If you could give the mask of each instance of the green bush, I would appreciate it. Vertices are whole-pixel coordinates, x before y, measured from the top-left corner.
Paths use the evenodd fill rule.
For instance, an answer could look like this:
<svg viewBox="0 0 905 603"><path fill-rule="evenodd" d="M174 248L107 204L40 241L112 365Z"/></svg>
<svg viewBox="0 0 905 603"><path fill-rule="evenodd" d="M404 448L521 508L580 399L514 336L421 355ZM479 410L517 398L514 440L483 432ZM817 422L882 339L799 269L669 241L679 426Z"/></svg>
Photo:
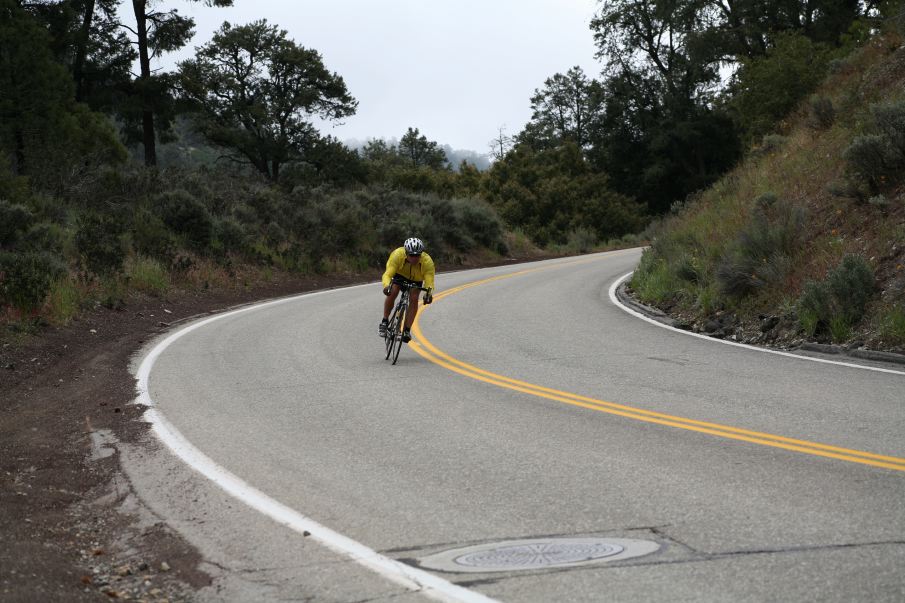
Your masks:
<svg viewBox="0 0 905 603"><path fill-rule="evenodd" d="M456 199L455 204L458 225L464 230L479 244L487 248L496 250L505 249L505 244L503 238L503 225L497 213L485 202L479 199L470 198L466 199Z"/></svg>
<svg viewBox="0 0 905 603"><path fill-rule="evenodd" d="M173 235L159 216L144 209L139 209L134 215L131 234L133 247L136 253L168 263L175 257L177 246Z"/></svg>
<svg viewBox="0 0 905 603"><path fill-rule="evenodd" d="M18 204L14 204L0 198L0 246L11 246L15 244L30 225L33 219L32 213L25 206Z"/></svg>
<svg viewBox="0 0 905 603"><path fill-rule="evenodd" d="M905 178L905 101L896 103L872 105L870 109L872 120L869 133L856 137L842 155L847 162L847 172L854 182L866 184L872 195L899 183Z"/></svg>
<svg viewBox="0 0 905 603"><path fill-rule="evenodd" d="M894 148L884 136L873 134L866 134L855 138L849 147L844 151L843 156L847 163L849 173L856 179L867 184L872 192L876 193L886 184L889 177L894 175L900 162Z"/></svg>
<svg viewBox="0 0 905 603"><path fill-rule="evenodd" d="M798 301L799 320L803 329L810 335L817 335L828 331L836 341L841 341L848 337L851 328L862 319L868 302L873 293L875 281L871 267L863 257L856 255L846 255L838 266L829 273L826 279L820 282L810 281L806 284Z"/></svg>
<svg viewBox="0 0 905 603"><path fill-rule="evenodd" d="M213 220L206 207L191 194L183 190L178 189L157 195L154 199L155 208L163 221L169 228L185 236L191 246L199 250L204 250L210 246L213 234Z"/></svg>
<svg viewBox="0 0 905 603"><path fill-rule="evenodd" d="M871 111L876 129L888 142L893 148L900 163L905 161L905 100L896 103L873 105Z"/></svg>
<svg viewBox="0 0 905 603"><path fill-rule="evenodd" d="M102 277L116 274L120 272L126 255L123 248L122 236L124 225L122 220L111 214L102 214L91 212L86 212L78 217L75 238L75 242L84 267L88 272Z"/></svg>
<svg viewBox="0 0 905 603"><path fill-rule="evenodd" d="M241 223L235 219L231 218L216 220L214 224L214 236L224 252L241 252L246 249L248 237Z"/></svg>
<svg viewBox="0 0 905 603"><path fill-rule="evenodd" d="M769 212L759 207L754 210L750 221L740 232L736 239L730 244L717 265L716 280L722 292L733 297L741 297L765 286L779 283L791 267L792 259L798 248L805 219L805 211L797 206L780 203Z"/></svg>
<svg viewBox="0 0 905 603"><path fill-rule="evenodd" d="M40 307L55 281L66 271L60 259L48 253L37 252L18 253L0 252L0 301L13 306L23 312L30 312Z"/></svg>
<svg viewBox="0 0 905 603"><path fill-rule="evenodd" d="M67 236L63 228L57 224L46 222L41 222L32 226L24 236L20 242L20 246L23 250L40 251L47 251L57 255L61 255L66 244Z"/></svg>

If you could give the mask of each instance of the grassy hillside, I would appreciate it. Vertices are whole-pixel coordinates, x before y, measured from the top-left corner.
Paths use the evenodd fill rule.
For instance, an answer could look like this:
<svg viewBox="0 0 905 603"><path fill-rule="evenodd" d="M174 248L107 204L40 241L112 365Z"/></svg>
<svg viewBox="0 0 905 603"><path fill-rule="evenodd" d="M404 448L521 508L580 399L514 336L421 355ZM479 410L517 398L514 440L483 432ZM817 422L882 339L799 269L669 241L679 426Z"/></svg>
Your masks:
<svg viewBox="0 0 905 603"><path fill-rule="evenodd" d="M905 46L900 32L883 33L847 58L832 62L830 75L821 87L736 167L713 186L678 206L657 228L630 286L640 299L678 316L692 329L734 339L764 344L791 345L803 339L901 351L905 350Z"/></svg>

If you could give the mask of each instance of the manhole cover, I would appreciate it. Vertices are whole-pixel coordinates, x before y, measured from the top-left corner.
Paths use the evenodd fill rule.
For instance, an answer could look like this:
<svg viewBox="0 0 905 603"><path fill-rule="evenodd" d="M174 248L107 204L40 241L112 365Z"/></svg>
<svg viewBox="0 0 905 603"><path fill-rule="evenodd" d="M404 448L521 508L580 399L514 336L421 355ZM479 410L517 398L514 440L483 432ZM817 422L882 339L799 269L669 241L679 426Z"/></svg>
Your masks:
<svg viewBox="0 0 905 603"><path fill-rule="evenodd" d="M422 559L420 565L427 568L451 572L493 572L567 567L599 562L619 560L648 554L658 550L659 544L650 541L610 538L551 538L547 539L517 540L486 544L445 551Z"/></svg>

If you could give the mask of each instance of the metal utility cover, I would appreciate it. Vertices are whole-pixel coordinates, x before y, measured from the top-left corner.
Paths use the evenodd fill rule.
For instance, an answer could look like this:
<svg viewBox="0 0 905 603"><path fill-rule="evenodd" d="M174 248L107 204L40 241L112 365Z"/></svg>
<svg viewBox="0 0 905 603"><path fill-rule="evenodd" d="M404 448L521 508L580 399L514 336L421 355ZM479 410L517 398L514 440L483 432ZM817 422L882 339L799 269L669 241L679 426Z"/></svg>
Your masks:
<svg viewBox="0 0 905 603"><path fill-rule="evenodd" d="M625 559L649 554L659 549L659 544L650 541L615 538L548 538L542 539L513 540L472 546L441 552L422 559L420 565L425 568L449 572L496 572L569 567Z"/></svg>

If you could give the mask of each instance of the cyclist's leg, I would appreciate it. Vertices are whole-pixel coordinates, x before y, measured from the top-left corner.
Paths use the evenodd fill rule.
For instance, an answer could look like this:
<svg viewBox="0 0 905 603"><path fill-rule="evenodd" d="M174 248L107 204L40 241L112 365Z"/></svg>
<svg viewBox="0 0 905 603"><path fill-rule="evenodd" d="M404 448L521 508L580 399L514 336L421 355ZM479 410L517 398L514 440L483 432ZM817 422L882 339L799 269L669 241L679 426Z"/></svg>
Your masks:
<svg viewBox="0 0 905 603"><path fill-rule="evenodd" d="M390 295L386 296L384 306L384 313L383 315L384 319L388 319L389 317L396 299L398 296L400 289L398 285L399 284L391 283L391 288Z"/></svg>
<svg viewBox="0 0 905 603"><path fill-rule="evenodd" d="M409 307L405 319L405 330L409 331L415 319L419 306L419 289L413 289L409 292L410 298Z"/></svg>

